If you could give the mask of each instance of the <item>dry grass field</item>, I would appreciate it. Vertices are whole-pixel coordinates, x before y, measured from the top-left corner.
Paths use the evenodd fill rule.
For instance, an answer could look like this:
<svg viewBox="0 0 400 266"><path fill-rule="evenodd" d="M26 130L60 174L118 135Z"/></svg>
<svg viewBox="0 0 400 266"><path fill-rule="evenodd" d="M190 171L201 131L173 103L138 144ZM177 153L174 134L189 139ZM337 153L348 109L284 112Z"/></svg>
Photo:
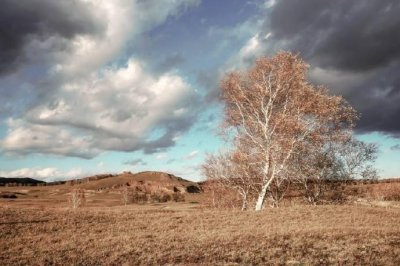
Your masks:
<svg viewBox="0 0 400 266"><path fill-rule="evenodd" d="M314 206L296 206L265 210L259 213L252 212L220 211L202 209L197 204L181 203L179 204L133 205L109 208L87 207L73 211L66 208L16 208L10 205L2 204L0 208L0 265L7 265L154 265L158 264L247 265L289 264L296 265L306 264L367 265L400 265L400 208L390 208L349 205Z"/></svg>
<svg viewBox="0 0 400 266"><path fill-rule="evenodd" d="M298 197L285 202L278 208L267 208L260 212L249 211L217 210L206 208L203 204L210 195L206 193L185 193L185 202L134 204L122 205L120 185L129 182L139 182L140 175L124 175L72 185L0 187L0 265L157 265L162 264L185 265L311 265L400 265L400 182L396 180L365 184L359 183L345 185L344 193L349 197L343 205L307 205ZM177 178L164 175L152 175L154 186L186 186L191 184ZM84 207L73 210L68 200L75 187L85 190L86 200Z"/></svg>

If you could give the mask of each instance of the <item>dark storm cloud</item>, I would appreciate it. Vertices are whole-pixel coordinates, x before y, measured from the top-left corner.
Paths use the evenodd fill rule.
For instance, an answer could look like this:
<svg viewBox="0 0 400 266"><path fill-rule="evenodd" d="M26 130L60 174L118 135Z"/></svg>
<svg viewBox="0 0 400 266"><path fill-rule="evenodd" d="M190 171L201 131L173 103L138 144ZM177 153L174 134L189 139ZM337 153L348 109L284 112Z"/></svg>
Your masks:
<svg viewBox="0 0 400 266"><path fill-rule="evenodd" d="M93 34L101 31L101 25L93 16L90 12L90 8L87 4L74 0L67 1L63 0L56 1L52 0L3 0L0 4L0 75L9 72L16 68L20 64L26 61L24 50L25 45L34 39L43 40L51 36L56 36L62 39L71 39L78 34Z"/></svg>
<svg viewBox="0 0 400 266"><path fill-rule="evenodd" d="M399 105L400 95L400 1L394 0L385 0L351 1L343 0L331 1L309 0L281 0L276 3L269 12L266 19L263 34L272 33L264 42L268 52L273 52L279 49L284 49L298 53L315 68L323 69L327 73L336 73L337 81L333 80L330 85L331 89L343 94L362 114L358 129L365 132L378 131L400 136L400 109ZM351 83L339 85L341 77L355 75L359 81L356 85ZM312 77L316 82L323 81L317 75Z"/></svg>
<svg viewBox="0 0 400 266"><path fill-rule="evenodd" d="M388 133L397 137L400 137L400 123L399 119L400 115L400 77L398 74L400 70L400 64L395 64L394 66L388 67L378 71L376 75L372 78L366 79L361 85L354 87L349 87L349 93L346 95L349 100L361 114L361 118L358 124L359 130L364 132L377 131Z"/></svg>
<svg viewBox="0 0 400 266"><path fill-rule="evenodd" d="M341 70L362 71L384 66L400 58L400 1L394 0L349 1L345 0L330 1L308 0L284 0L278 2L271 15L270 25L273 35L278 39L289 39L291 48L300 52L323 67L336 68Z"/></svg>

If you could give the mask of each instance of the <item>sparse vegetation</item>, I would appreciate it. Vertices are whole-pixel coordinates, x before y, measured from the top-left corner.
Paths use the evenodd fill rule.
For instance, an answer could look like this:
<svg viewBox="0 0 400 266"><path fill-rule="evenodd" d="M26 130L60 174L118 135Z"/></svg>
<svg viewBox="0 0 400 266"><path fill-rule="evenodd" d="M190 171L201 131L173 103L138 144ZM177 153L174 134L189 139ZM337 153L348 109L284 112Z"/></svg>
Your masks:
<svg viewBox="0 0 400 266"><path fill-rule="evenodd" d="M130 190L128 186L123 186L120 191L121 195L121 199L124 205L128 205L126 204L130 203L131 194L130 196Z"/></svg>
<svg viewBox="0 0 400 266"><path fill-rule="evenodd" d="M132 191L130 195L131 197L131 202L133 203L142 204L147 203L149 198L149 194L146 194L142 192L136 191Z"/></svg>
<svg viewBox="0 0 400 266"><path fill-rule="evenodd" d="M185 197L183 193L178 192L174 192L172 195L172 197L173 201L178 202L183 202L185 201Z"/></svg>
<svg viewBox="0 0 400 266"><path fill-rule="evenodd" d="M290 264L389 265L400 265L400 259L400 209L356 206L300 206L276 208L263 213L230 211L216 211L196 209L181 209L177 208L163 209L157 207L130 205L133 207L84 209L73 212L60 209L43 210L33 209L0 208L0 256L2 265L53 264L97 265L101 264L128 265L144 264L149 265L174 264L186 265L191 264L216 264L243 265Z"/></svg>
<svg viewBox="0 0 400 266"><path fill-rule="evenodd" d="M169 191L160 180L158 184L138 181L144 191L137 191L133 184L129 187L135 202L143 201L147 204L124 204L121 200L121 186L112 186L112 178L118 185L129 180L115 176L107 181L109 189L85 190L85 205L73 210L67 196L80 187L104 187L104 180L94 180L73 186L67 184L41 187L0 187L1 194L18 195L18 199L0 198L0 260L2 265L27 265L70 264L75 265L148 264L200 264L204 265L217 264L239 265L258 264L361 264L398 265L400 261L400 229L397 224L400 219L400 202L386 201L400 194L400 180L363 180L339 183L338 194L326 193L323 197L332 197L339 201L345 199L344 204L311 206L306 204L302 195L293 184L286 192L286 197L279 203L281 208L272 208L260 213L235 210L242 202L236 193L227 192L225 186L220 186L221 191L208 189L209 183L203 183L200 189L203 193L181 193L171 185ZM168 192L172 199L167 202L148 199L152 190L154 195ZM207 208L224 203L223 209ZM180 202L180 196L185 196L185 202ZM215 198L224 199L213 202Z"/></svg>
<svg viewBox="0 0 400 266"><path fill-rule="evenodd" d="M85 204L86 200L85 191L82 189L73 189L71 192L69 202L70 200L71 207L74 209L76 209L83 206Z"/></svg>
<svg viewBox="0 0 400 266"><path fill-rule="evenodd" d="M14 199L18 198L16 194L17 193L9 193L5 192L7 193L0 193L0 198L10 199Z"/></svg>
<svg viewBox="0 0 400 266"><path fill-rule="evenodd" d="M121 198L124 205L131 203L137 203L141 204L146 203L164 203L170 201L181 202L185 201L184 195L180 192L173 192L166 189L155 188L150 185L144 184L140 185L137 185L133 187L127 186L123 186L120 190Z"/></svg>
<svg viewBox="0 0 400 266"><path fill-rule="evenodd" d="M171 196L168 194L162 191L154 191L154 192L150 194L150 198L152 202L157 202L164 203L171 200Z"/></svg>

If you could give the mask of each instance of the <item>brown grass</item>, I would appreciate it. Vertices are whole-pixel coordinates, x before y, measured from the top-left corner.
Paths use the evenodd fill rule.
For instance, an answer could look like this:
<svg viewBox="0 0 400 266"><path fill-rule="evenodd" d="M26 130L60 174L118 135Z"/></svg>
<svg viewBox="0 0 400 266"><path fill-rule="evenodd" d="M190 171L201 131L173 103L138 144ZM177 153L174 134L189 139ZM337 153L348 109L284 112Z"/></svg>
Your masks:
<svg viewBox="0 0 400 266"><path fill-rule="evenodd" d="M400 201L400 184L399 182L397 183L383 183L369 186L368 195L371 198L378 199L386 201Z"/></svg>
<svg viewBox="0 0 400 266"><path fill-rule="evenodd" d="M95 190L85 190L86 204L82 209L72 210L68 201L71 191L80 186L61 185L45 187L0 187L0 195L16 194L17 198L0 198L0 265L46 265L50 264L63 265L90 265L183 264L209 264L246 265L285 264L400 265L400 202L396 200L400 192L400 182L360 183L346 185L345 191L349 198L346 205L314 206L304 205L299 199L290 199L278 209L267 209L260 213L250 212L208 210L201 207L211 195L204 193L185 194L186 202L171 202L164 204L149 204L121 206L121 197L119 189Z"/></svg>
<svg viewBox="0 0 400 266"><path fill-rule="evenodd" d="M266 210L260 213L251 212L217 211L190 208L185 204L174 206L162 204L155 206L134 206L107 208L84 208L74 212L62 208L48 209L0 207L0 265L53 264L66 265L71 264L88 265L111 264L117 265L156 264L231 264L357 264L400 265L400 208L383 208L359 206L297 206Z"/></svg>

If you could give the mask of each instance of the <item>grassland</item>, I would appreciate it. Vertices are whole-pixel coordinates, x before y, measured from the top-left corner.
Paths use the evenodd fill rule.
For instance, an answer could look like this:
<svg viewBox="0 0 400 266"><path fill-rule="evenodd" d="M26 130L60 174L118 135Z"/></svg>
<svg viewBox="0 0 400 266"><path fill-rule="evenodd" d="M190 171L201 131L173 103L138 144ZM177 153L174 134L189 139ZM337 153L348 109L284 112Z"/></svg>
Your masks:
<svg viewBox="0 0 400 266"><path fill-rule="evenodd" d="M259 213L251 212L205 210L195 204L183 203L174 205L162 204L150 206L131 205L124 207L87 207L74 211L64 208L34 208L30 207L16 208L9 205L0 205L0 265L74 264L79 265L92 265L183 264L221 265L250 264L288 264L297 265L301 264L380 265L400 265L400 208L390 208L351 205L311 206L292 206L266 210Z"/></svg>
<svg viewBox="0 0 400 266"><path fill-rule="evenodd" d="M0 197L0 265L157 265L162 264L185 265L195 264L206 265L348 265L400 265L400 183L396 180L367 184L358 183L346 185L343 191L347 198L344 205L326 205L312 206L305 204L299 196L283 202L280 208L268 208L258 213L251 211L227 211L207 209L202 203L207 203L208 193L185 193L186 202L177 202L122 205L120 188L113 186L130 182L131 176L123 175L107 180L96 180L76 185L65 184L52 186L0 187L0 195L15 195L15 198ZM74 187L85 188L86 202L85 207L72 210L68 201ZM181 180L173 179L174 186L184 185Z"/></svg>

